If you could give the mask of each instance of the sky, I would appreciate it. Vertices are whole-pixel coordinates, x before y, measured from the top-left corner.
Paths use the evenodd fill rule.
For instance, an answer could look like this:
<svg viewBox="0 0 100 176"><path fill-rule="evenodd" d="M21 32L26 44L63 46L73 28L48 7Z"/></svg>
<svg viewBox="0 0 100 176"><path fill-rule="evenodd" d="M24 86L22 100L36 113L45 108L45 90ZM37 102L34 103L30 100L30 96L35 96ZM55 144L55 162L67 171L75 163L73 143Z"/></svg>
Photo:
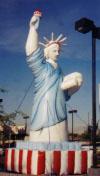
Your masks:
<svg viewBox="0 0 100 176"><path fill-rule="evenodd" d="M27 65L26 61L25 46L29 29L29 22L33 14L36 9L40 9L43 13L43 17L40 22L39 31L39 41L44 42L42 37L46 36L50 40L51 33L54 32L56 39L62 32L64 37L68 37L67 42L68 46L64 48L64 52L60 53L59 63L65 75L69 74L73 72L80 72L83 77L83 84L79 91L71 97L71 98L67 103L67 107L68 111L71 109L77 109L78 113L74 115L74 131L78 131L87 127L89 116L89 122L91 122L92 116L92 51L91 44L92 40L91 36L91 32L84 35L75 30L75 22L80 19L84 17L93 20L95 25L98 27L100 26L100 0L37 0L1 0L0 3L0 88L8 89L8 93L0 93L0 98L3 98L3 102L4 110L8 113L13 112L17 110L24 96L26 96L20 108L18 109L31 116L32 103L33 99L34 83L33 76ZM96 92L97 122L100 118L99 105L98 85L100 82L100 40L96 39ZM24 121L22 117L16 117L16 124L24 124ZM71 114L68 113L68 121L69 129L71 129Z"/></svg>

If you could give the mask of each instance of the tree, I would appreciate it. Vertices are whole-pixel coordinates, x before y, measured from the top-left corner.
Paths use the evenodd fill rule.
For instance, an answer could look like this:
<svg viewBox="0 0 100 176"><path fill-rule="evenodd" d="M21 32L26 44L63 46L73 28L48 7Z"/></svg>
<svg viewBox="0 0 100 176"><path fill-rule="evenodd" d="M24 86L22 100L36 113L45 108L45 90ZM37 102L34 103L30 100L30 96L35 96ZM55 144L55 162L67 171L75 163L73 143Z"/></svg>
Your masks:
<svg viewBox="0 0 100 176"><path fill-rule="evenodd" d="M10 138L12 133L13 133L11 127L12 126L16 126L16 129L17 127L14 121L16 117L18 114L22 116L22 117L27 116L28 116L27 114L21 111L16 111L9 113L7 113L5 112L2 104L3 100L1 98L0 100L0 125L2 129L2 131L0 133L0 140L2 140L3 146L4 148L4 144L7 139ZM9 91L6 89L0 88L0 92L5 93Z"/></svg>

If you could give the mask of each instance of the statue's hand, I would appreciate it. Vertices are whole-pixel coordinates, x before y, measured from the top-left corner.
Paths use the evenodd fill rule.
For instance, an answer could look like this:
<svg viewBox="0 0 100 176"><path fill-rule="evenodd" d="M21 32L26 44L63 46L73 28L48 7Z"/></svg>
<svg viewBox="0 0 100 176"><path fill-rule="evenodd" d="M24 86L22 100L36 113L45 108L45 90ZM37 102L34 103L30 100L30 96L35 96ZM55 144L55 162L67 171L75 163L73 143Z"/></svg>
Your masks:
<svg viewBox="0 0 100 176"><path fill-rule="evenodd" d="M33 15L30 21L30 27L34 27L33 26L35 27L36 22L38 21L38 17L35 15Z"/></svg>
<svg viewBox="0 0 100 176"><path fill-rule="evenodd" d="M70 96L77 91L78 91L81 86L83 81L82 76L80 73L75 72L73 73L68 75L64 77L64 79L61 85L61 89L64 90L68 90L68 95Z"/></svg>

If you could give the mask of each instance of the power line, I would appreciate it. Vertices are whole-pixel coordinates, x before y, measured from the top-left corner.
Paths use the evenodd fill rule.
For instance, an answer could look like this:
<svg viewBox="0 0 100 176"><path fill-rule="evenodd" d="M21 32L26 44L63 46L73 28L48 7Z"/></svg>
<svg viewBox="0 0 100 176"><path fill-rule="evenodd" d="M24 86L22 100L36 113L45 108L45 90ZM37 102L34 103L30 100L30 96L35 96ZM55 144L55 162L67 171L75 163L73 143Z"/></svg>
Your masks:
<svg viewBox="0 0 100 176"><path fill-rule="evenodd" d="M75 113L75 117L76 116L83 122L86 127L87 125L87 123L82 119L81 118L79 114L77 113ZM70 104L66 103L67 107L68 106L72 111L73 109Z"/></svg>
<svg viewBox="0 0 100 176"><path fill-rule="evenodd" d="M34 78L33 78L26 91L18 107L17 106L17 110L14 112L16 112L15 115L17 114L19 109L22 105L24 101L24 99L25 99L27 94L28 94L30 88L33 82Z"/></svg>

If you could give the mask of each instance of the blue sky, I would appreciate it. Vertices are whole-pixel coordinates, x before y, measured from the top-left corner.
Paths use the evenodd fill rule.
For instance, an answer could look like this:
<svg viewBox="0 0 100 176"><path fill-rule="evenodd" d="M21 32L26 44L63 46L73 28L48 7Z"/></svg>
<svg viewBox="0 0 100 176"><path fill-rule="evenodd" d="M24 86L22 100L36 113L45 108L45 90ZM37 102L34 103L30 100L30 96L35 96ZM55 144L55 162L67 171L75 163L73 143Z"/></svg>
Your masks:
<svg viewBox="0 0 100 176"><path fill-rule="evenodd" d="M8 88L8 93L4 94L0 93L0 97L4 99L3 104L6 112L15 111L18 107L25 93L33 78L33 77L26 63L25 49L25 45L28 33L29 27L29 22L31 17L33 13L36 9L40 9L43 13L43 17L40 23L39 32L39 40L43 43L43 35L50 39L51 32L54 32L56 38L61 33L68 38L67 42L68 46L64 48L64 52L60 54L59 63L65 75L74 72L81 72L83 76L83 84L81 89L74 95L68 103L73 108L78 110L78 113L82 120L88 123L88 111L91 120L92 112L91 108L92 106L91 97L92 93L91 91L92 87L91 76L91 56L92 58L91 49L91 32L85 35L75 31L75 21L76 21L84 17L88 18L94 21L95 24L98 28L100 25L100 0L38 0L1 0L0 3L0 67L0 88ZM97 99L97 120L100 119L100 115L98 101L98 85L100 82L100 41L96 39L96 59L97 69L96 73ZM30 115L32 106L33 97L34 81L20 109L24 112ZM76 116L75 120L75 128L78 129L86 126L82 123ZM71 115L68 115L69 127L71 127ZM16 121L21 123L23 121L17 117ZM70 110L69 105L67 110Z"/></svg>

